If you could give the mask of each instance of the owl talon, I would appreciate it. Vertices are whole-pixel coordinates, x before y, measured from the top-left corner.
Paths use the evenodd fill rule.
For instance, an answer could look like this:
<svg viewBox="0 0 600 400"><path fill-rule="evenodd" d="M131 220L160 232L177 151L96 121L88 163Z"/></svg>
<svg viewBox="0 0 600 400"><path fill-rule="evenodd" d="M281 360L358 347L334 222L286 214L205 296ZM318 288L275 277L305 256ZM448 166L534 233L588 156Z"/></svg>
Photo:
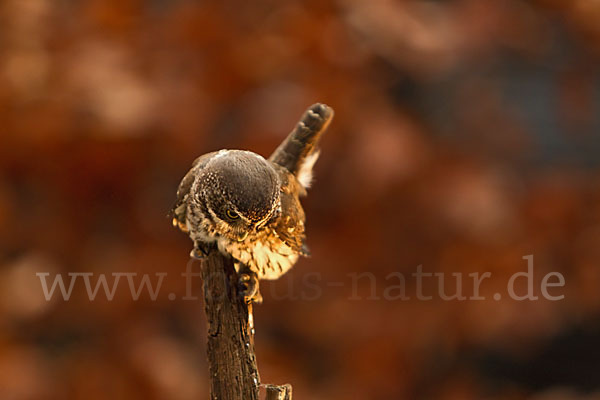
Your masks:
<svg viewBox="0 0 600 400"><path fill-rule="evenodd" d="M193 249L190 252L190 257L199 260L206 260L206 259L212 250L216 249L216 246L212 243L196 242Z"/></svg>
<svg viewBox="0 0 600 400"><path fill-rule="evenodd" d="M259 290L259 282L258 277L252 270L247 272L240 272L238 280L238 289L239 293L243 298L246 303L252 303L261 304L263 300Z"/></svg>
<svg viewBox="0 0 600 400"><path fill-rule="evenodd" d="M196 248L195 248L190 251L190 257L197 260L203 260L207 258L207 256L203 251L203 250Z"/></svg>
<svg viewBox="0 0 600 400"><path fill-rule="evenodd" d="M190 257L199 260L203 260L207 258L210 251L210 247L208 245L204 245L201 243L196 243L196 244L190 253Z"/></svg>

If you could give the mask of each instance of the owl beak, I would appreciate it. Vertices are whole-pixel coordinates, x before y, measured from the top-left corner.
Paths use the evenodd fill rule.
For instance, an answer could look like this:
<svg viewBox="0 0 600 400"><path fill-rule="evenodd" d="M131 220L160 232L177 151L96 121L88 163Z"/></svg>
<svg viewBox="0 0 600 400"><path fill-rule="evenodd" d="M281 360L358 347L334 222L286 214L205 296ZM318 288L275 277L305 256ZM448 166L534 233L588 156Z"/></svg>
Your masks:
<svg viewBox="0 0 600 400"><path fill-rule="evenodd" d="M239 233L237 239L239 242L243 242L248 236L248 232L246 231L244 232Z"/></svg>

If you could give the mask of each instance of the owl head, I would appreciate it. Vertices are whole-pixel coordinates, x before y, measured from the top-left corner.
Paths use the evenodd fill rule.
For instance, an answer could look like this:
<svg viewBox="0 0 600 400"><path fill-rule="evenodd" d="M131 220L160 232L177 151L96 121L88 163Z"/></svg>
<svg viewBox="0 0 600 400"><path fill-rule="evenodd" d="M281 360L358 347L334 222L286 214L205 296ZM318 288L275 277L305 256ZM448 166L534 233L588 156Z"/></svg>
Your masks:
<svg viewBox="0 0 600 400"><path fill-rule="evenodd" d="M195 203L203 214L209 232L232 240L243 241L249 235L263 227L269 220L275 216L280 208L280 184L278 175L273 166L262 157L252 152L232 150L224 150L213 156L202 170L192 187L192 195Z"/></svg>

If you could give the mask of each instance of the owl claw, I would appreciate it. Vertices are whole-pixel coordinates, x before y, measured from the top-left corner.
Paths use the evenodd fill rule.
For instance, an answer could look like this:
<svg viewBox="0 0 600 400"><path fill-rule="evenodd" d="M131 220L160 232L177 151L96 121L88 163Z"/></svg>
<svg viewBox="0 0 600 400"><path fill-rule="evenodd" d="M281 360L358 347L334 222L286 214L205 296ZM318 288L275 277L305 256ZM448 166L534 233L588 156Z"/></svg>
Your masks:
<svg viewBox="0 0 600 400"><path fill-rule="evenodd" d="M204 244L201 242L197 242L194 247L191 251L190 253L190 257L199 260L203 260L207 258L209 253L210 253L211 247L208 245Z"/></svg>
<svg viewBox="0 0 600 400"><path fill-rule="evenodd" d="M238 289L239 293L243 298L246 303L252 303L261 304L263 300L262 296L259 290L259 283L258 276L254 272L247 270L249 271L240 272L238 280Z"/></svg>
<svg viewBox="0 0 600 400"><path fill-rule="evenodd" d="M190 251L190 257L197 260L203 260L207 258L207 256L202 249L195 248Z"/></svg>
<svg viewBox="0 0 600 400"><path fill-rule="evenodd" d="M191 250L190 255L191 258L199 260L204 260L209 256L210 252L217 249L216 245L213 243L208 243L200 241L196 241L194 244L194 248Z"/></svg>

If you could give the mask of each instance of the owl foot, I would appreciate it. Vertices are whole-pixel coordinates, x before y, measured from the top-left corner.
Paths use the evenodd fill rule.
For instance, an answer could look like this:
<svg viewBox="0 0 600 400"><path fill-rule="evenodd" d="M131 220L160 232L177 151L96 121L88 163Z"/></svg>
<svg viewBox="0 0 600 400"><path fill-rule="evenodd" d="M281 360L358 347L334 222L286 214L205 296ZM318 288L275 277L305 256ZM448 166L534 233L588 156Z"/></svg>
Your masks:
<svg viewBox="0 0 600 400"><path fill-rule="evenodd" d="M204 249L196 247L195 247L191 250L190 255L190 257L197 260L203 260L207 258L208 254Z"/></svg>
<svg viewBox="0 0 600 400"><path fill-rule="evenodd" d="M259 283L258 276L253 272L247 269L240 272L238 276L238 290L241 297L242 295L244 300L247 304L252 303L261 304L263 300L262 296L259 290Z"/></svg>
<svg viewBox="0 0 600 400"><path fill-rule="evenodd" d="M202 260L206 259L211 249L210 245L209 245L202 243L196 243L194 247L191 251L190 253L190 257L198 260Z"/></svg>
<svg viewBox="0 0 600 400"><path fill-rule="evenodd" d="M198 260L202 260L207 258L207 255L203 253L200 249L195 248L190 251L190 258L192 258Z"/></svg>

